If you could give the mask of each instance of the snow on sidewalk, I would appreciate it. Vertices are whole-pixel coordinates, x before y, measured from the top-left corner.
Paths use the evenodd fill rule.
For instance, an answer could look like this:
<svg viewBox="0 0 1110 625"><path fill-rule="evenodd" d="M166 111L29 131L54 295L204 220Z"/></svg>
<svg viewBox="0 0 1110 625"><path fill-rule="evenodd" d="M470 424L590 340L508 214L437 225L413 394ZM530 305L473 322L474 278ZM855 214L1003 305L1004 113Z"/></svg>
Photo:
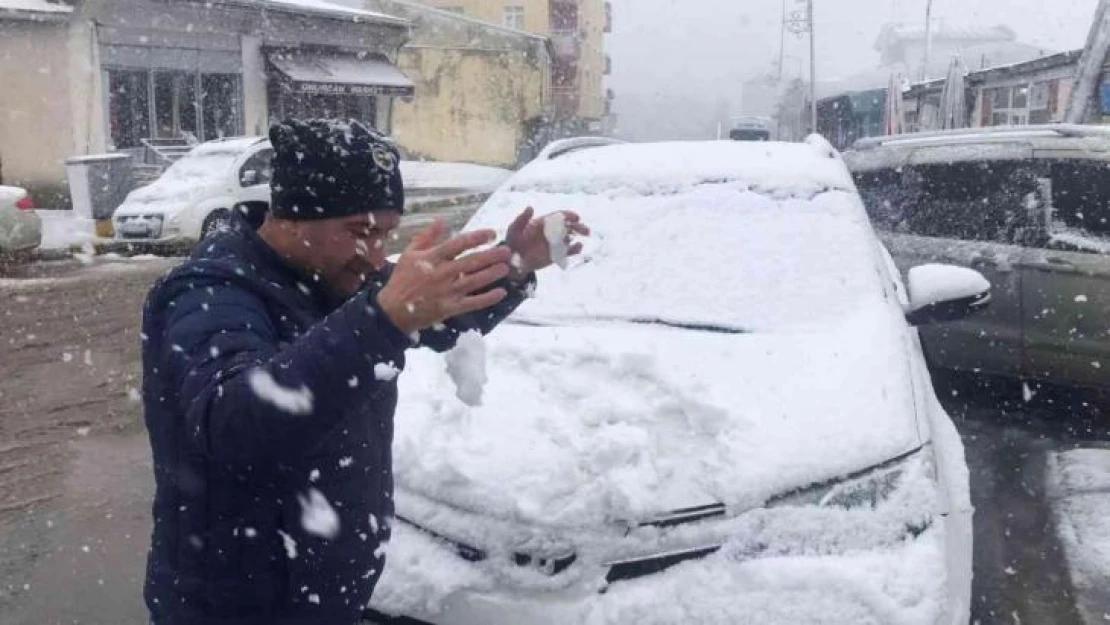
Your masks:
<svg viewBox="0 0 1110 625"><path fill-rule="evenodd" d="M87 243L107 242L112 240L96 237L93 220L80 217L70 210L36 210L42 221L43 236L40 248L48 250L62 250L82 246Z"/></svg>
<svg viewBox="0 0 1110 625"><path fill-rule="evenodd" d="M1088 625L1110 622L1110 449L1089 448L1051 454L1048 459L1047 484L1058 536L1064 546L1072 583L1077 595L1077 604L1083 619Z"/></svg>

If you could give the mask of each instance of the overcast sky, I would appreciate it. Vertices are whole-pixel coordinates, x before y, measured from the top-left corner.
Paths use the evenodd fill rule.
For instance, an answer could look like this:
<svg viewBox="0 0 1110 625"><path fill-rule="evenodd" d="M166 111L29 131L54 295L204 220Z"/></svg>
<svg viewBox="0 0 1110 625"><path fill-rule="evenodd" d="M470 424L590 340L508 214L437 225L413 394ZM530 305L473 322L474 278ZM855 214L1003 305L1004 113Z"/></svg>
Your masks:
<svg viewBox="0 0 1110 625"><path fill-rule="evenodd" d="M615 105L622 131L635 138L678 138L693 132L689 118L699 111L717 110L729 102L735 114L739 91L735 86L741 79L773 69L778 59L782 0L613 0L614 30L607 41L614 67L608 84L617 94ZM883 23L894 21L924 27L925 0L815 0L818 56L818 78L822 81L846 76L879 65L874 43ZM1083 44L1098 0L934 0L934 26L1007 25L1015 30L1020 41L1056 50L1080 48ZM788 36L786 72L795 74L808 68L808 44L803 40ZM791 8L798 0L786 0Z"/></svg>

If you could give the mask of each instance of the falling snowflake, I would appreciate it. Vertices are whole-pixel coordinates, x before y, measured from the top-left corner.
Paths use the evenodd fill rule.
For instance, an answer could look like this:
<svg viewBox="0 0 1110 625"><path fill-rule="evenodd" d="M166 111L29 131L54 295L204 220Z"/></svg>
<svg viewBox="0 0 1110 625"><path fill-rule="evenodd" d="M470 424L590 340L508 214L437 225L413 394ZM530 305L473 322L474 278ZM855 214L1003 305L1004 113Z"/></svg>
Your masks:
<svg viewBox="0 0 1110 625"><path fill-rule="evenodd" d="M297 543L290 535L278 529L278 533L281 535L286 553L288 558L292 560L297 558Z"/></svg>
<svg viewBox="0 0 1110 625"><path fill-rule="evenodd" d="M290 389L282 386L276 382L270 373L262 369L254 369L248 375L248 381L251 389L258 398L269 403L286 412L296 415L302 415L311 413L313 409L313 396L311 390L302 385L299 389Z"/></svg>
<svg viewBox="0 0 1110 625"><path fill-rule="evenodd" d="M377 363L374 368L375 378L380 381L390 381L394 379L398 376L400 371L392 364L382 362L384 363Z"/></svg>
<svg viewBox="0 0 1110 625"><path fill-rule="evenodd" d="M340 532L340 523L338 515L322 493L314 488L310 488L307 497L298 494L298 499L302 508L301 524L308 533L327 539L334 539Z"/></svg>

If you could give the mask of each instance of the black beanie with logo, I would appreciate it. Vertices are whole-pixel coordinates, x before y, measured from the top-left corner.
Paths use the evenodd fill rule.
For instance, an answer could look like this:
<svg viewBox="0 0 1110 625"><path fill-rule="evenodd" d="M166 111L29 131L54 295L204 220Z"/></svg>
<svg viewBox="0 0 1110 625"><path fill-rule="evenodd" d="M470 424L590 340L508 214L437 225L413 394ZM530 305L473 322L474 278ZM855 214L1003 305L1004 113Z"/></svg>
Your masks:
<svg viewBox="0 0 1110 625"><path fill-rule="evenodd" d="M398 150L388 139L374 129L354 120L287 120L271 126L269 135L274 151L271 186L272 193L271 212L275 217L293 220L327 219L384 210L404 212L404 191Z"/></svg>

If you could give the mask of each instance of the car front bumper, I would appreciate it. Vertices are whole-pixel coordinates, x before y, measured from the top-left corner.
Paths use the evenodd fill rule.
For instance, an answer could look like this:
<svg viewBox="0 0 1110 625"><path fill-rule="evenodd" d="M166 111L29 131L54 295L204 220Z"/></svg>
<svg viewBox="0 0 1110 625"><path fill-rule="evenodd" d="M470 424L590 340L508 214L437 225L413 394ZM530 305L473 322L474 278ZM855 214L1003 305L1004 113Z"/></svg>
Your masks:
<svg viewBox="0 0 1110 625"><path fill-rule="evenodd" d="M947 535L955 523L970 526L970 514L958 519L940 517L920 534L876 549L851 550L835 553L773 553L773 548L753 557L747 541L726 544L718 551L641 578L606 584L604 565L583 574L571 587L555 589L527 588L460 559L449 547L398 526L389 549L386 571L371 606L381 614L399 615L436 625L664 623L762 623L951 625L968 622L960 588L948 588L963 583L964 573L948 570ZM389 623L389 619L371 619L370 623Z"/></svg>

